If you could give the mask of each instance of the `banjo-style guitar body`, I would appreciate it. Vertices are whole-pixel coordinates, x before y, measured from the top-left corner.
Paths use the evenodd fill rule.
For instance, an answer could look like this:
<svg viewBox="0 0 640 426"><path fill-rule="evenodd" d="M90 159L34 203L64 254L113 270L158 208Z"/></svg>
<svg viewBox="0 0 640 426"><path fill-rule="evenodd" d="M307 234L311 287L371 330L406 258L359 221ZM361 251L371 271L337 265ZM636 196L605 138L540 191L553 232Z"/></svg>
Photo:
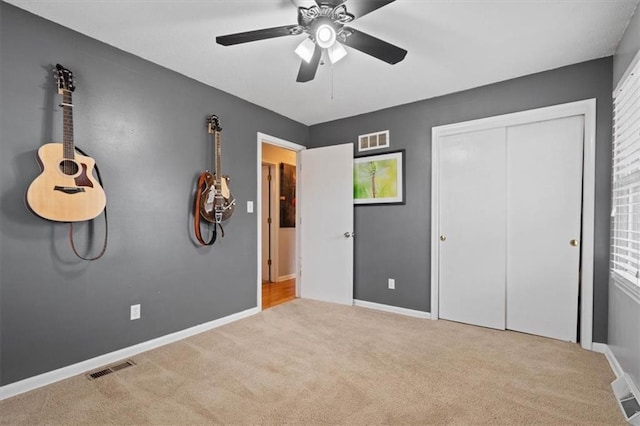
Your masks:
<svg viewBox="0 0 640 426"><path fill-rule="evenodd" d="M203 218L209 222L215 223L219 223L230 218L234 211L236 202L229 188L230 176L221 174L221 140L220 133L222 129L217 115L211 115L208 119L208 132L213 135L215 144L215 170L213 174L209 172L204 172L204 176L205 184L201 194L200 213Z"/></svg>
<svg viewBox="0 0 640 426"><path fill-rule="evenodd" d="M63 109L63 143L48 143L39 148L37 158L43 171L29 186L26 197L29 208L40 217L53 221L68 222L74 222L90 220L101 214L106 204L106 198L104 190L93 176L95 161L90 157L82 155L76 152L73 140L73 123L72 110L73 106L71 93L74 89L72 73L58 64L56 68L58 91L63 97L61 105Z"/></svg>

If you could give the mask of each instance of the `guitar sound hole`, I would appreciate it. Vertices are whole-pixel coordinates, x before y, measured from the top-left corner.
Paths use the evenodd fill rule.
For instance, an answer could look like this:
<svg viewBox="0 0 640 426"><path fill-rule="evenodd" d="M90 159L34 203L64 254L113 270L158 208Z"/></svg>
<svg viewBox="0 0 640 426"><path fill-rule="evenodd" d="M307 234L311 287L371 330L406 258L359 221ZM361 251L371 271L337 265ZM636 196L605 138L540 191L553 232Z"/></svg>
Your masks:
<svg viewBox="0 0 640 426"><path fill-rule="evenodd" d="M61 171L66 175L72 176L77 174L79 170L78 166L74 161L70 160L64 160L60 162L59 166Z"/></svg>

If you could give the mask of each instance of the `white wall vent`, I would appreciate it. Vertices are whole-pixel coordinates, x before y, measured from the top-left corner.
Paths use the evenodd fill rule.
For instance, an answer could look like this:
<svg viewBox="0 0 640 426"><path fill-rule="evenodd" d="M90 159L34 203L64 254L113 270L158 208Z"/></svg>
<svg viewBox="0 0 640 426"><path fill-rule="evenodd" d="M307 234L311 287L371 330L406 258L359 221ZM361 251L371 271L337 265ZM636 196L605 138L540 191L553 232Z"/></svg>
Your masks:
<svg viewBox="0 0 640 426"><path fill-rule="evenodd" d="M389 139L389 130L386 130L375 133L372 133L363 135L359 135L358 140L358 151L365 151L383 148L386 148L390 146Z"/></svg>
<svg viewBox="0 0 640 426"><path fill-rule="evenodd" d="M640 426L640 394L634 384L629 375L626 373L611 383L614 395L628 423L635 426Z"/></svg>

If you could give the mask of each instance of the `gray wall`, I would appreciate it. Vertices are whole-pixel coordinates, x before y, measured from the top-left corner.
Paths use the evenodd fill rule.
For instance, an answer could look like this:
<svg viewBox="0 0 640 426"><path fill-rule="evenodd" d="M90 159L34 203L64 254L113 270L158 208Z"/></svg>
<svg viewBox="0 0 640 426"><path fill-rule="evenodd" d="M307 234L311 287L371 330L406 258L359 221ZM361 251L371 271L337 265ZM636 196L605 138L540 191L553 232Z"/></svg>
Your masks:
<svg viewBox="0 0 640 426"><path fill-rule="evenodd" d="M406 205L394 206L355 206L355 298L373 302L423 311L430 311L430 223L431 129L435 126L591 98L597 98L597 124L595 217L594 342L606 342L607 336L608 252L610 191L612 58L608 57L449 95L349 118L311 126L309 147L315 147L356 141L358 135L386 129L390 130L391 150L406 149ZM396 290L387 290L388 277L396 278Z"/></svg>
<svg viewBox="0 0 640 426"><path fill-rule="evenodd" d="M619 82L624 73L640 49L640 4L636 9L618 46L614 55L613 69L613 84L614 88Z"/></svg>
<svg viewBox="0 0 640 426"><path fill-rule="evenodd" d="M630 374L636 384L640 386L640 305L618 287L611 280L609 293L610 297L609 306L609 336L608 343L624 371ZM640 8L638 6L614 56L614 87L618 84L620 79L633 59L640 50Z"/></svg>
<svg viewBox="0 0 640 426"><path fill-rule="evenodd" d="M435 126L594 97L598 100L594 341L607 340L607 306L611 116L612 58L606 58L308 128L298 123L0 2L0 325L0 384L3 385L256 306L256 217L243 209L246 201L256 199L256 132L260 131L305 145L322 146L355 141L358 134L390 129L392 149L407 149L407 204L403 206L356 206L355 298L424 311L429 311L430 159L431 128ZM90 263L77 260L70 252L65 225L45 221L30 214L24 204L24 191L40 171L33 156L40 145L61 139L61 115L50 69L57 61L75 71L78 88L74 94L76 142L97 160L105 181L110 219L109 250L103 259ZM194 246L189 229L194 181L199 171L206 167L211 145L203 123L209 113L219 114L223 127L223 169L233 177L231 186L240 207L226 226L227 237L209 249ZM129 322L129 305L142 303L142 320ZM93 250L99 249L103 230L99 222L93 232ZM79 225L76 239L83 241L90 230ZM396 291L386 290L388 277L396 278ZM638 31L637 12L629 31ZM612 306L624 312L623 304L612 299ZM624 38L621 49L625 48L633 36ZM626 61L620 51L615 63ZM637 349L630 359L637 363Z"/></svg>
<svg viewBox="0 0 640 426"><path fill-rule="evenodd" d="M0 2L0 117L0 190L1 276L0 383L4 385L256 306L256 216L246 213L246 200L256 200L256 133L260 131L305 145L308 137L307 127L247 102ZM38 147L50 141L61 141L61 113L51 70L59 62L74 71L78 86L74 94L76 144L95 158L102 174L107 195L109 216L109 248L104 258L94 262L79 261L72 255L67 238L67 226L42 220L29 212L24 203L25 190L40 171L34 156ZM219 115L223 128L223 170L232 176L231 188L238 200L238 209L225 227L226 237L209 249L194 245L189 225L195 181L200 170L210 167L211 143L204 121L210 112ZM129 321L129 305L142 304L142 320ZM102 218L93 233L96 252L102 243ZM76 235L82 249L86 247L87 227L79 226Z"/></svg>

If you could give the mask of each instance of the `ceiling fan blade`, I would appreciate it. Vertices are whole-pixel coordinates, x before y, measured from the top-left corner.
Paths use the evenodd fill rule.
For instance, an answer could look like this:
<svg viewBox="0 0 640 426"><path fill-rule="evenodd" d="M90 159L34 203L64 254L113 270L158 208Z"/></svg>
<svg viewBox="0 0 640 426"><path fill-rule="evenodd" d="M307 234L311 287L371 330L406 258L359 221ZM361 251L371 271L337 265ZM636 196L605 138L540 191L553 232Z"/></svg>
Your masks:
<svg viewBox="0 0 640 426"><path fill-rule="evenodd" d="M220 36L216 37L216 43L226 46L249 42L272 38L284 36L295 35L294 31L299 25L289 25L287 26L276 27L239 33Z"/></svg>
<svg viewBox="0 0 640 426"><path fill-rule="evenodd" d="M359 0L349 0L346 5L348 12L353 15L357 19L386 5L395 1L396 0L365 0L367 1Z"/></svg>
<svg viewBox="0 0 640 426"><path fill-rule="evenodd" d="M321 57L322 49L316 44L312 57L309 63L303 60L302 60L298 75L296 81L299 82L307 82L313 80L315 76Z"/></svg>
<svg viewBox="0 0 640 426"><path fill-rule="evenodd" d="M407 51L389 43L349 27L344 27L343 29L345 34L348 34L345 39L340 39L341 42L346 45L390 64L395 64L401 61L405 58Z"/></svg>

